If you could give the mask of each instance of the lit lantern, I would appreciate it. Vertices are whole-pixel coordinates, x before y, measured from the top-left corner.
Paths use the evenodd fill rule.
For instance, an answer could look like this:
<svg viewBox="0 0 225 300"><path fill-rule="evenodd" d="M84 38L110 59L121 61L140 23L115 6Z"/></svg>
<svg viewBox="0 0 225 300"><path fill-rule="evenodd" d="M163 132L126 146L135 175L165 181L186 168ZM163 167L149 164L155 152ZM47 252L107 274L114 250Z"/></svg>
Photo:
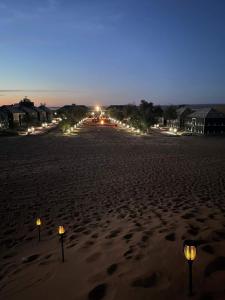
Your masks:
<svg viewBox="0 0 225 300"><path fill-rule="evenodd" d="M37 226L41 226L41 222L42 223L40 218L37 218L36 220L36 224Z"/></svg>
<svg viewBox="0 0 225 300"><path fill-rule="evenodd" d="M58 232L60 236L61 242L61 248L62 258L62 262L64 262L64 247L63 238L65 231L64 226L59 226L58 228Z"/></svg>
<svg viewBox="0 0 225 300"><path fill-rule="evenodd" d="M40 242L41 237L40 233L41 229L40 228L42 223L40 218L37 218L36 221L36 225L38 229L38 239Z"/></svg>
<svg viewBox="0 0 225 300"><path fill-rule="evenodd" d="M196 247L193 245L185 245L184 248L184 252L185 256L188 261L194 261L196 257L197 252L196 251Z"/></svg>
<svg viewBox="0 0 225 300"><path fill-rule="evenodd" d="M65 232L64 226L60 226L59 225L58 230L59 235L63 235Z"/></svg>
<svg viewBox="0 0 225 300"><path fill-rule="evenodd" d="M100 124L101 122L101 125L104 125L104 120L101 120Z"/></svg>
<svg viewBox="0 0 225 300"><path fill-rule="evenodd" d="M193 295L192 288L192 266L193 262L195 259L197 254L196 243L195 241L191 240L187 240L183 242L185 243L184 244L183 248L185 257L187 259L189 267L189 296L191 296Z"/></svg>

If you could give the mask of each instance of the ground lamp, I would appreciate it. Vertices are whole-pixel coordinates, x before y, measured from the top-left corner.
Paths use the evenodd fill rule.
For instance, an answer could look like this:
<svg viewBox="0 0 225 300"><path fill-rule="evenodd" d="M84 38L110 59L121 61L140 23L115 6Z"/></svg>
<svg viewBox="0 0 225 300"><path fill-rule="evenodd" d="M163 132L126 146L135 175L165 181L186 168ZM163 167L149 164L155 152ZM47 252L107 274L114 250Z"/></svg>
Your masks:
<svg viewBox="0 0 225 300"><path fill-rule="evenodd" d="M193 261L195 260L197 252L196 249L196 242L192 240L188 240L184 241L184 254L188 262L189 268L189 296L191 296L193 295L192 286L192 269Z"/></svg>
<svg viewBox="0 0 225 300"><path fill-rule="evenodd" d="M38 239L40 242L40 228L42 223L40 218L37 218L36 221L36 225L38 229Z"/></svg>
<svg viewBox="0 0 225 300"><path fill-rule="evenodd" d="M64 262L64 247L63 238L65 231L64 226L59 226L58 228L58 232L60 237L61 243L62 258L62 262Z"/></svg>

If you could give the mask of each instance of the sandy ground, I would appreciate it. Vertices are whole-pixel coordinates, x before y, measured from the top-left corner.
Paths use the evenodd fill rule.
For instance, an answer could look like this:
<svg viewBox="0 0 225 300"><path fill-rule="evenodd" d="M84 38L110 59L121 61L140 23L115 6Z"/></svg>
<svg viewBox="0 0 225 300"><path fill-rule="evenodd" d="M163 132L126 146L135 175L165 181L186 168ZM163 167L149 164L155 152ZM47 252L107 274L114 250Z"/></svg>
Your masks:
<svg viewBox="0 0 225 300"><path fill-rule="evenodd" d="M196 239L198 243L198 254L194 266L194 299L208 300L225 298L225 139L219 138L191 137L169 137L158 135L146 137L135 136L120 129L104 127L85 127L78 134L71 137L64 137L54 132L44 136L4 138L0 139L0 216L1 220L0 241L0 298L6 300L35 300L39 299L70 300L96 300L103 299L130 300L187 299L187 276L188 267L182 251L183 240L187 238ZM65 263L61 262L59 237L56 230L58 225L64 225L66 229L65 244ZM39 244L35 220L36 216L41 216L43 223L40 242Z"/></svg>

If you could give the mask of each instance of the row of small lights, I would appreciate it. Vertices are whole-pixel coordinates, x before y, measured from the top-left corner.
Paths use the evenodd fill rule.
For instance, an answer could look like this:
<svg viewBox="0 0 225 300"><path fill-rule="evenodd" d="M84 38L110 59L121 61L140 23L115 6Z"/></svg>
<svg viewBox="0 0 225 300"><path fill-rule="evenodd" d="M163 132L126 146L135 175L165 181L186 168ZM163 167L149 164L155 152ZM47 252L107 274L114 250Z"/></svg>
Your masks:
<svg viewBox="0 0 225 300"><path fill-rule="evenodd" d="M122 123L122 122L112 118L109 118L110 120L124 127L125 128L130 129L134 132L139 133L141 133L140 129L136 129L133 127L124 123Z"/></svg>
<svg viewBox="0 0 225 300"><path fill-rule="evenodd" d="M183 249L186 260L187 259L189 267L189 295L191 296L193 295L192 284L192 265L197 255L197 249L196 242L191 240L187 240L185 241L184 242ZM61 248L62 262L66 261L65 260L64 255L64 242L63 238L65 233L65 229L64 226L60 225L59 227L58 225L58 233L60 237L61 244ZM41 228L42 222L40 218L37 218L36 221L36 225L38 229L38 239L40 243L41 237Z"/></svg>
<svg viewBox="0 0 225 300"><path fill-rule="evenodd" d="M80 120L78 123L73 126L72 126L68 129L67 129L66 133L70 134L71 133L76 129L78 129L83 123L87 118L83 118L85 119Z"/></svg>
<svg viewBox="0 0 225 300"><path fill-rule="evenodd" d="M174 128L170 127L169 130L171 132L173 132L177 134L177 130L178 132L177 128Z"/></svg>
<svg viewBox="0 0 225 300"><path fill-rule="evenodd" d="M60 237L61 245L62 262L66 261L65 260L64 255L64 242L63 238L65 233L65 229L64 226L60 225L59 227L58 225L58 233ZM37 218L36 221L36 225L38 229L38 239L40 243L41 240L41 228L42 222L40 218Z"/></svg>
<svg viewBox="0 0 225 300"><path fill-rule="evenodd" d="M30 134L35 132L35 127L31 126L33 127L29 127L27 130L27 134ZM44 130L44 128L48 128L49 125L47 122L44 122L44 124L43 122L41 126ZM59 122L63 120L61 118L57 118L57 120L52 120L52 123L49 124L53 124L56 124L58 120Z"/></svg>

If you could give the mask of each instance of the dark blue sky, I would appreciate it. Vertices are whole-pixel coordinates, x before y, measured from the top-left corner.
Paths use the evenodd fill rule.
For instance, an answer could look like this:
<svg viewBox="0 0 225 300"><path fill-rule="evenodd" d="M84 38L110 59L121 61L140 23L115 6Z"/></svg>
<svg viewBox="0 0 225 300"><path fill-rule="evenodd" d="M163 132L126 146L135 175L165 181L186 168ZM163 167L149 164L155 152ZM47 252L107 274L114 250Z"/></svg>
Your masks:
<svg viewBox="0 0 225 300"><path fill-rule="evenodd" d="M162 0L130 1L116 0L112 1L84 0L0 0L0 104L12 102L25 95L39 102L45 100L49 105L68 103L103 104L136 102L140 99L144 98L160 104L181 103L225 103L225 0Z"/></svg>

